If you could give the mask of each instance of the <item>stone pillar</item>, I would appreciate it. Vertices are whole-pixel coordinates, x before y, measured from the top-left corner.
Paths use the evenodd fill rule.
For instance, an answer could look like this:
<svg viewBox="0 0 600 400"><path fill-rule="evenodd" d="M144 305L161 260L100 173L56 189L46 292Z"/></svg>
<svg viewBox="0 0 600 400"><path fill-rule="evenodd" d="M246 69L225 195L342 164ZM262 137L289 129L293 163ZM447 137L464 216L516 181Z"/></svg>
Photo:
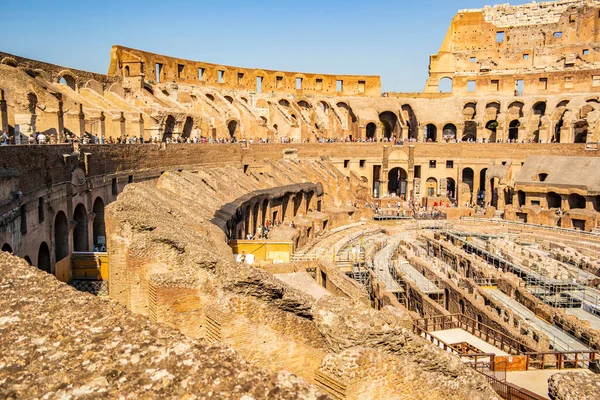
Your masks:
<svg viewBox="0 0 600 400"><path fill-rule="evenodd" d="M105 123L105 117L104 112L101 112L100 119L100 143L102 143L102 139L106 138L105 137L106 130Z"/></svg>
<svg viewBox="0 0 600 400"><path fill-rule="evenodd" d="M91 253L92 251L93 253L95 244L94 239L93 225L96 215L95 213L89 211L88 216L87 226L88 234L88 248Z"/></svg>
<svg viewBox="0 0 600 400"><path fill-rule="evenodd" d="M405 201L409 201L413 198L414 194L415 185L414 180L415 179L414 174L414 159L415 145L409 145L408 171L407 184L406 197Z"/></svg>
<svg viewBox="0 0 600 400"><path fill-rule="evenodd" d="M85 132L85 115L83 111L83 106L81 103L79 106L79 115L78 113L79 121L79 135L81 139L84 136Z"/></svg>
<svg viewBox="0 0 600 400"><path fill-rule="evenodd" d="M120 128L120 134L121 138L124 138L126 135L126 120L122 111L120 114L119 122Z"/></svg>
<svg viewBox="0 0 600 400"><path fill-rule="evenodd" d="M5 132L8 132L9 128L8 119L8 109L7 102L5 96L4 90L0 89L0 129Z"/></svg>

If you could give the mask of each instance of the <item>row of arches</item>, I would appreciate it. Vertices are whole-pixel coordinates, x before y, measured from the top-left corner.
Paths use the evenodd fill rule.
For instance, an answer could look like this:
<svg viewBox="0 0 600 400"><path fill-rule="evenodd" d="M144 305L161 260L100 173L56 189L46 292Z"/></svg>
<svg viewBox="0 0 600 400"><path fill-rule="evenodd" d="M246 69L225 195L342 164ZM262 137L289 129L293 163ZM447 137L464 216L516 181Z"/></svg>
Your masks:
<svg viewBox="0 0 600 400"><path fill-rule="evenodd" d="M51 260L50 249L45 241L40 244L38 251L37 262L36 266L40 269L46 272L51 273ZM4 252L12 253L13 251L12 247L6 242L0 249ZM27 255L25 255L24 258L28 263L30 265L34 265L31 258Z"/></svg>

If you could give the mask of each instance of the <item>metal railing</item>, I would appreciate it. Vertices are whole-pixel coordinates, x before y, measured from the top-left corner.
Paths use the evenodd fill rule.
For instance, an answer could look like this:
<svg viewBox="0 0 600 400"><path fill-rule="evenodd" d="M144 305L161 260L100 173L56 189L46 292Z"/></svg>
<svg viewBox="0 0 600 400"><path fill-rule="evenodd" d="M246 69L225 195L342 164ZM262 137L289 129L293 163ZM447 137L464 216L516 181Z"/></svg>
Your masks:
<svg viewBox="0 0 600 400"><path fill-rule="evenodd" d="M590 368L595 364L597 364L599 359L596 352L584 351L578 351L556 352L551 351L547 352L526 352L526 369L556 369L560 370L565 369Z"/></svg>
<svg viewBox="0 0 600 400"><path fill-rule="evenodd" d="M488 383L497 394L502 398L508 400L545 400L546 398L520 387L499 380L494 377L476 369L483 376L484 376Z"/></svg>

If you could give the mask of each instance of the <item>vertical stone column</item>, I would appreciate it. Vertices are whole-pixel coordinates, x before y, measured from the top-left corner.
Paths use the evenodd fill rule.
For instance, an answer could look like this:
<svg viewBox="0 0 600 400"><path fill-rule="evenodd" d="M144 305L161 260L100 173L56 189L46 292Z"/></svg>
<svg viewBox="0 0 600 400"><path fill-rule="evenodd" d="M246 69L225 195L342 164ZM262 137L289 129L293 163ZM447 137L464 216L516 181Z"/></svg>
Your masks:
<svg viewBox="0 0 600 400"><path fill-rule="evenodd" d="M106 130L105 123L105 117L104 112L101 112L100 119L100 143L102 143L102 139L106 138L105 137Z"/></svg>
<svg viewBox="0 0 600 400"><path fill-rule="evenodd" d="M383 155L381 173L379 191L379 197L381 198L388 195L388 185L389 179L388 181L389 167L389 154L391 150L389 146L385 145L383 148Z"/></svg>
<svg viewBox="0 0 600 400"><path fill-rule="evenodd" d="M4 90L0 89L0 129L5 132L8 132L9 128L8 121L8 108Z"/></svg>
<svg viewBox="0 0 600 400"><path fill-rule="evenodd" d="M121 111L119 121L120 131L120 135L123 139L126 135L126 120L124 116L124 112L122 112Z"/></svg>
<svg viewBox="0 0 600 400"><path fill-rule="evenodd" d="M409 145L408 171L407 184L407 189L406 201L410 201L414 196L414 190L415 186L414 181L415 177L414 176L414 171L415 145Z"/></svg>
<svg viewBox="0 0 600 400"><path fill-rule="evenodd" d="M78 113L79 121L79 135L81 139L84 136L85 132L85 115L83 111L83 106L81 103L79 106L79 115Z"/></svg>

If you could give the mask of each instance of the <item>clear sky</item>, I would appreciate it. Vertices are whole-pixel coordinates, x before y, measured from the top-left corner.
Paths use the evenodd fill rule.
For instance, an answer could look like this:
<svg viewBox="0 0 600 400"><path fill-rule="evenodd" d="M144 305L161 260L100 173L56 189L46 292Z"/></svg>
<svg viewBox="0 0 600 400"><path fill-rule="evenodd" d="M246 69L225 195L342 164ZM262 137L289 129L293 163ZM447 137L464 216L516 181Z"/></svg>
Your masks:
<svg viewBox="0 0 600 400"><path fill-rule="evenodd" d="M306 0L302 1L176 0L153 1L117 0L0 0L0 51L74 68L103 73L107 72L111 45L117 44L181 58L243 67L332 74L381 75L383 91L422 91L427 77L429 55L437 52L452 19L459 9L480 8L493 2L485 0ZM513 0L510 4L523 4L530 1Z"/></svg>

